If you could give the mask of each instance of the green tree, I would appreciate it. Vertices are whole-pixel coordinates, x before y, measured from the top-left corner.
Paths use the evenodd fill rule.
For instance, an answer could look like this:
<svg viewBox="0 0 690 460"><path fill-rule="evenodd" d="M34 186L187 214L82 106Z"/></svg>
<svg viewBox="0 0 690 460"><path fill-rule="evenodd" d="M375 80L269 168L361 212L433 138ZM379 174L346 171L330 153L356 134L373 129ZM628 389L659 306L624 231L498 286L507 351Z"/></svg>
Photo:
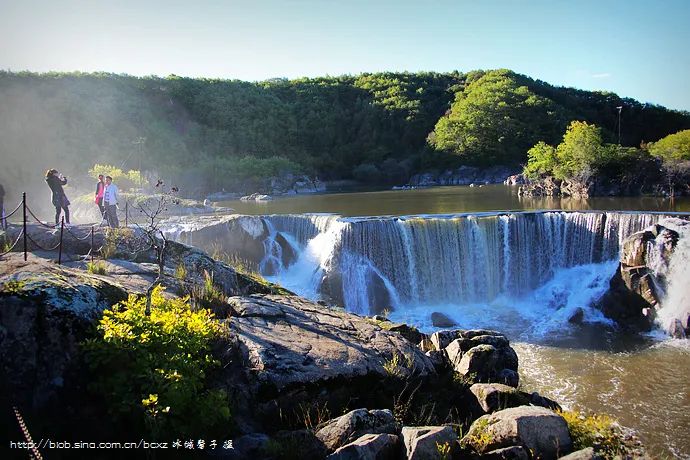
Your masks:
<svg viewBox="0 0 690 460"><path fill-rule="evenodd" d="M558 165L556 150L553 146L549 145L542 141L540 141L528 151L528 162L523 171L526 176L532 179L535 179L543 175L553 174Z"/></svg>
<svg viewBox="0 0 690 460"><path fill-rule="evenodd" d="M659 140L659 141L648 144L648 150L652 155L660 158L665 161L686 161L690 160L690 128L667 136Z"/></svg>
<svg viewBox="0 0 690 460"><path fill-rule="evenodd" d="M605 152L603 147L601 129L594 125L581 121L573 121L568 127L562 141L556 149L557 165L554 172L557 178L575 178L586 180L591 177L596 167L605 156Z"/></svg>

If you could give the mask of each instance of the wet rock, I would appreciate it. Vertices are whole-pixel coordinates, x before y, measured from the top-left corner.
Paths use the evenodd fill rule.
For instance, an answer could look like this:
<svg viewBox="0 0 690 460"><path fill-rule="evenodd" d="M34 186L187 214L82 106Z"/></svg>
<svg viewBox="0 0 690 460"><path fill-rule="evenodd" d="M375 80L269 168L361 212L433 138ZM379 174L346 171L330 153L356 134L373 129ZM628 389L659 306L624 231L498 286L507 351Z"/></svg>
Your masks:
<svg viewBox="0 0 690 460"><path fill-rule="evenodd" d="M568 322L572 324L582 324L584 317L584 310L580 307L579 307L568 317Z"/></svg>
<svg viewBox="0 0 690 460"><path fill-rule="evenodd" d="M685 329L682 324L680 319L673 320L669 329L669 335L674 338L683 339L687 338Z"/></svg>
<svg viewBox="0 0 690 460"><path fill-rule="evenodd" d="M325 426L320 429L316 432L316 437L323 442L326 447L331 451L352 442L357 439L366 434L373 434L386 433L393 434L397 433L394 416L390 410L368 410L363 408L352 411L344 415L327 422Z"/></svg>
<svg viewBox="0 0 690 460"><path fill-rule="evenodd" d="M366 434L354 441L338 449L332 454L327 457L330 460L396 460L399 456L399 437L392 434Z"/></svg>
<svg viewBox="0 0 690 460"><path fill-rule="evenodd" d="M456 445L458 438L456 434L450 426L429 426L425 427L402 427L402 435L406 453L408 460L420 460L435 459L439 458L438 445L443 446L447 444L451 453L456 450Z"/></svg>
<svg viewBox="0 0 690 460"><path fill-rule="evenodd" d="M415 344L420 342L428 336L422 333L416 328L403 323L397 324L387 328L389 331L398 333L411 342Z"/></svg>
<svg viewBox="0 0 690 460"><path fill-rule="evenodd" d="M571 449L572 443L566 422L561 416L550 410L541 407L527 406L520 406L499 411L489 415L482 416L473 423L466 436L462 439L462 443L470 446L480 453L489 452L498 449L513 446L523 446L540 459L556 459L561 454L568 453ZM481 439L486 442L477 441Z"/></svg>
<svg viewBox="0 0 690 460"><path fill-rule="evenodd" d="M498 373L495 379L496 383L500 383L516 388L519 386L519 373L511 369L501 369Z"/></svg>
<svg viewBox="0 0 690 460"><path fill-rule="evenodd" d="M457 325L457 324L453 319L442 313L438 312L433 312L431 315L431 319L433 327L446 328L453 327Z"/></svg>

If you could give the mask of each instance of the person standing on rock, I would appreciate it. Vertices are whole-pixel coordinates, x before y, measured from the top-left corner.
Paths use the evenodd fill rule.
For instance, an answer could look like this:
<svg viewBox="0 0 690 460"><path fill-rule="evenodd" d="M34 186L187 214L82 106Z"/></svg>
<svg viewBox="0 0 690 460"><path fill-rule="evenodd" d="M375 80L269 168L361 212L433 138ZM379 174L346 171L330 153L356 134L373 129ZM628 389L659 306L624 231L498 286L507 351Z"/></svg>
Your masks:
<svg viewBox="0 0 690 460"><path fill-rule="evenodd" d="M119 222L117 214L117 209L118 195L119 191L117 186L112 181L112 176L106 176L105 181L105 187L103 199L103 203L105 208L105 217L110 227L115 228L119 227Z"/></svg>
<svg viewBox="0 0 690 460"><path fill-rule="evenodd" d="M64 216L66 224L70 225L70 220L69 207L70 203L62 187L67 184L67 178L61 174L55 169L51 169L46 172L45 180L52 192L52 202L56 210L55 219L55 225L58 226L60 221L60 214L64 209Z"/></svg>
<svg viewBox="0 0 690 460"><path fill-rule="evenodd" d="M99 208L102 218L106 217L105 216L105 208L103 202L103 198L105 190L105 179L103 175L99 173L98 177L98 181L96 185L95 196L95 202Z"/></svg>

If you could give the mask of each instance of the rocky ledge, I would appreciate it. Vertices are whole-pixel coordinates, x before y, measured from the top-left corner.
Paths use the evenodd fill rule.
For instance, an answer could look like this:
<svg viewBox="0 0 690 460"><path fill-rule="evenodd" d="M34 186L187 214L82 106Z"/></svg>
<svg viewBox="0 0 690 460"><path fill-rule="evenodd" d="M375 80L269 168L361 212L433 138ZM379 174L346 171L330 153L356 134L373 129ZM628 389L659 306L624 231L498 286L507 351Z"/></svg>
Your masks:
<svg viewBox="0 0 690 460"><path fill-rule="evenodd" d="M214 385L228 393L233 420L225 436L236 441L230 458L334 458L378 459L475 458L558 458L573 451L573 439L557 403L538 394L519 390L519 358L504 335L490 330L446 330L428 336L408 326L377 318L363 317L320 305L251 279L190 246L170 243L165 280L169 295L184 295L186 284L199 282L204 272L213 271L214 279L226 294L225 300L209 304L217 321L226 325L227 335L213 348L223 370L214 376ZM41 419L48 429L44 433L55 436L57 428L89 425L92 432L107 424L108 416L89 398L90 377L85 369L80 343L95 334L94 326L106 308L130 294L141 295L156 274L156 266L144 257L134 260L110 259L104 275L87 274L80 259L65 267L32 255L26 263L20 253L4 257L0 266L0 384L3 406L19 406L30 420ZM172 275L173 268L183 266L187 274L183 279ZM596 451L577 454L579 458L596 458Z"/></svg>

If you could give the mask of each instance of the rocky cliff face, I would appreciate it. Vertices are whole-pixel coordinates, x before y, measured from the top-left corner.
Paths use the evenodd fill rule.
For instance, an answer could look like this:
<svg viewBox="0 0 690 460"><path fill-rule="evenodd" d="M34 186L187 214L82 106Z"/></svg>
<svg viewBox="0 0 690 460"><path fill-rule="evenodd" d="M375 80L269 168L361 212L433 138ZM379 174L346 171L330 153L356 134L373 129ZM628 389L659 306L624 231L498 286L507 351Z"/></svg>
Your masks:
<svg viewBox="0 0 690 460"><path fill-rule="evenodd" d="M669 264L679 239L679 229L690 225L687 221L676 219L667 219L640 232L633 234L623 242L620 258L620 265L610 283L610 289L599 302L600 307L606 316L615 320L624 327L647 330L654 325L668 287ZM687 316L673 334L679 336L685 336L688 332Z"/></svg>

